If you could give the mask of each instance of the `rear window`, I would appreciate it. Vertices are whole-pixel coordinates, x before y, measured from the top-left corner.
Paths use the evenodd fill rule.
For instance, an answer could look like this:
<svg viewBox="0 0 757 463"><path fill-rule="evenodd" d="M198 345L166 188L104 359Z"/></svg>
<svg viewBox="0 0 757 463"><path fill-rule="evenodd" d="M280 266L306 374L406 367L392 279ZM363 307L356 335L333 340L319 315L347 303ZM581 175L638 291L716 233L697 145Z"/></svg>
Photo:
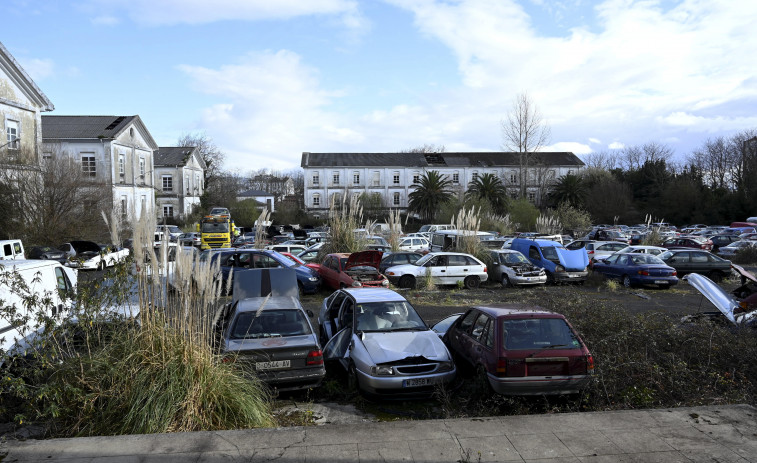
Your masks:
<svg viewBox="0 0 757 463"><path fill-rule="evenodd" d="M311 334L311 330L303 314L300 310L269 310L263 312L258 315L257 312L244 312L239 314L234 322L231 334L231 339L236 339L270 337L282 337Z"/></svg>
<svg viewBox="0 0 757 463"><path fill-rule="evenodd" d="M580 344L577 338L565 320L557 318L538 318L540 319L514 320L503 320L504 348L515 350L549 348L578 348Z"/></svg>

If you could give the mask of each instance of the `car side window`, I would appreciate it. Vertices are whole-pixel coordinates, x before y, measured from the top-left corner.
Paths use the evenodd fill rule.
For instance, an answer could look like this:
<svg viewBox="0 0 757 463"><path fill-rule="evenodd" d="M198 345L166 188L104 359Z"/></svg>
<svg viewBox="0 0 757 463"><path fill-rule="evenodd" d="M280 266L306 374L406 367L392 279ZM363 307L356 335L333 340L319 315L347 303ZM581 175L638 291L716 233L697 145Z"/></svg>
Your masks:
<svg viewBox="0 0 757 463"><path fill-rule="evenodd" d="M476 320L473 326L471 333L471 337L476 340L480 342L483 340L481 338L488 321L488 316L481 314Z"/></svg>
<svg viewBox="0 0 757 463"><path fill-rule="evenodd" d="M618 256L617 259L617 264L620 265L629 265L628 256L622 255L624 256Z"/></svg>
<svg viewBox="0 0 757 463"><path fill-rule="evenodd" d="M351 298L347 298L342 305L340 312L340 328L348 327L352 327L354 308L354 302Z"/></svg>
<svg viewBox="0 0 757 463"><path fill-rule="evenodd" d="M689 261L689 253L687 252L683 252L677 254L672 257L671 262L674 263L688 263Z"/></svg>
<svg viewBox="0 0 757 463"><path fill-rule="evenodd" d="M468 266L475 265L481 265L474 259L468 256L464 256L464 257L466 261L466 265L470 265Z"/></svg>
<svg viewBox="0 0 757 463"><path fill-rule="evenodd" d="M474 310L470 310L464 317L460 322L459 327L460 332L468 332L472 325L479 312Z"/></svg>
<svg viewBox="0 0 757 463"><path fill-rule="evenodd" d="M467 262L464 256L453 255L448 257L449 261L448 266L467 266Z"/></svg>
<svg viewBox="0 0 757 463"><path fill-rule="evenodd" d="M704 263L708 262L708 258L707 254L696 252L692 253L691 254L691 262L694 263Z"/></svg>
<svg viewBox="0 0 757 463"><path fill-rule="evenodd" d="M495 324L493 318L492 320L490 317L484 330L484 334L483 338L484 340L483 344L488 348L492 348L494 343L494 338Z"/></svg>
<svg viewBox="0 0 757 463"><path fill-rule="evenodd" d="M605 259L605 261L606 263L615 264L618 260L619 255L612 255Z"/></svg>
<svg viewBox="0 0 757 463"><path fill-rule="evenodd" d="M541 256L538 250L535 246L531 246L529 249L529 258L537 260L541 260Z"/></svg>

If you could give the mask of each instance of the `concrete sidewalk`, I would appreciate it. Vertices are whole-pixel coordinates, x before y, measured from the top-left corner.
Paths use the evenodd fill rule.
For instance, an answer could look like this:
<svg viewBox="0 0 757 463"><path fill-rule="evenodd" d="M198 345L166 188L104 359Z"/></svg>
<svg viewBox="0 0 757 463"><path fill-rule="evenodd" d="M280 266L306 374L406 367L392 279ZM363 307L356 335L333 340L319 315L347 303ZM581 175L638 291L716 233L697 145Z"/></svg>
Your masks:
<svg viewBox="0 0 757 463"><path fill-rule="evenodd" d="M562 414L420 421L409 421L285 428L67 439L12 441L0 444L1 461L68 462L261 462L274 460L279 462L449 462L532 461L565 462L757 462L757 408L745 405L649 410Z"/></svg>

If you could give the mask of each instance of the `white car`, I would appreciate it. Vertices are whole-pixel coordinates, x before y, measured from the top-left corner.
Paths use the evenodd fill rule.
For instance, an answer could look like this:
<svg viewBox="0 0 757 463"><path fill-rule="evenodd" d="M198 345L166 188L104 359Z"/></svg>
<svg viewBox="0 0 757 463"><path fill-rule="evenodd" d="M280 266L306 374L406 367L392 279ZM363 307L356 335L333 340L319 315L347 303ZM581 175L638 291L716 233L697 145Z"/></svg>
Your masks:
<svg viewBox="0 0 757 463"><path fill-rule="evenodd" d="M614 241L609 241L605 242L595 242L593 248L593 252L586 251L590 259L590 262L594 262L598 260L601 260L629 246L628 244L620 242Z"/></svg>
<svg viewBox="0 0 757 463"><path fill-rule="evenodd" d="M404 251L419 251L428 250L430 247L430 243L427 239L423 238L413 237L407 237L400 240L399 245L399 250Z"/></svg>
<svg viewBox="0 0 757 463"><path fill-rule="evenodd" d="M402 288L414 288L418 280L422 280L429 276L435 285L455 285L461 282L467 289L474 289L488 279L487 267L484 263L469 254L448 252L432 252L421 258L413 264L408 264L390 267L386 270L385 275L390 282Z"/></svg>
<svg viewBox="0 0 757 463"><path fill-rule="evenodd" d="M68 259L66 263L67 266L81 269L102 270L126 259L130 254L128 249L113 245L105 245L101 246L91 241L71 241L60 246L59 249L65 252Z"/></svg>
<svg viewBox="0 0 757 463"><path fill-rule="evenodd" d="M750 241L743 240L739 241L736 241L728 245L719 248L717 254L721 256L726 256L731 257L735 256L738 252L752 248L757 248L757 241Z"/></svg>

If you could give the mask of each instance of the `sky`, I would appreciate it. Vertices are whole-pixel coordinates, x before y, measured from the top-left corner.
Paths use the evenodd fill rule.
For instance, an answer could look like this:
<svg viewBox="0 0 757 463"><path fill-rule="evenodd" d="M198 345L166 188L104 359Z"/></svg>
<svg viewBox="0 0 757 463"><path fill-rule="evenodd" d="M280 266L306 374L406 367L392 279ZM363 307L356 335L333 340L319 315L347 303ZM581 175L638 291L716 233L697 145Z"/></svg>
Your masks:
<svg viewBox="0 0 757 463"><path fill-rule="evenodd" d="M299 168L302 152L396 152L426 145L442 146L448 151L502 151L502 127L518 95L526 93L552 132L546 151L571 151L579 155L605 151L617 153L623 148L654 141L668 145L681 160L709 139L757 127L757 32L757 3L753 0L554 0L91 0L0 0L3 10L0 40L55 105L54 115L139 115L159 146L173 146L183 134L204 134L226 153L225 169L243 174L264 168L280 170Z"/></svg>

